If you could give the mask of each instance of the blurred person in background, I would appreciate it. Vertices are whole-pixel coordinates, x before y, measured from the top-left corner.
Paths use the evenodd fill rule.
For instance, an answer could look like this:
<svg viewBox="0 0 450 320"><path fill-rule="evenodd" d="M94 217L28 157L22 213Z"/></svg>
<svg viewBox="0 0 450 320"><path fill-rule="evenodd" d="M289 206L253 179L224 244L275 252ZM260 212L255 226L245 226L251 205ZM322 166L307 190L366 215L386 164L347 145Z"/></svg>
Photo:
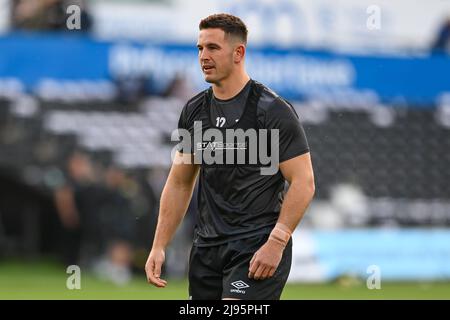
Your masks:
<svg viewBox="0 0 450 320"><path fill-rule="evenodd" d="M12 7L12 25L14 29L47 31L68 30L67 27L66 22L70 15L67 12L67 8L71 5L75 5L79 7L81 11L80 22L81 22L80 31L89 31L92 25L92 20L88 11L84 0L14 0Z"/></svg>
<svg viewBox="0 0 450 320"><path fill-rule="evenodd" d="M82 152L76 151L69 158L67 164L68 177L64 183L55 190L55 203L59 217L65 232L64 236L65 240L63 251L65 263L72 264L90 265L100 253L101 246L99 213L105 197L105 188L99 182L99 177L89 157Z"/></svg>
<svg viewBox="0 0 450 320"><path fill-rule="evenodd" d="M133 245L133 260L132 264L133 272L141 274L142 272L142 266L147 259L148 251L151 247L156 226L158 206L159 202L156 194L161 192L153 189L151 175L152 169L143 169L141 170L133 170L128 173L129 179L133 179L133 184L136 188L136 192L133 191L130 199L133 212L136 217L135 233Z"/></svg>
<svg viewBox="0 0 450 320"><path fill-rule="evenodd" d="M441 53L450 54L450 18L447 18L445 22L439 28L437 36L432 46L432 51L436 53Z"/></svg>
<svg viewBox="0 0 450 320"><path fill-rule="evenodd" d="M148 95L153 93L149 91L148 87L151 82L150 77L143 76L139 76L133 77L120 77L114 79L118 91L117 98L119 103L124 104L131 104L136 103Z"/></svg>
<svg viewBox="0 0 450 320"><path fill-rule="evenodd" d="M131 278L131 268L133 257L133 244L135 239L136 225L136 218L132 206L132 199L137 196L138 186L135 182L126 175L124 171L115 166L111 165L106 170L105 175L106 193L100 208L99 217L99 229L98 231L101 235L101 242L105 245L102 249L103 255L96 264L94 268L98 276L111 281L117 284L126 284Z"/></svg>
<svg viewBox="0 0 450 320"><path fill-rule="evenodd" d="M191 96L195 93L193 88L186 75L179 73L177 73L169 84L165 91L162 95L164 97L174 97L184 101L188 100Z"/></svg>
<svg viewBox="0 0 450 320"><path fill-rule="evenodd" d="M65 231L64 256L66 264L80 264L92 269L98 277L108 280L120 285L125 284L131 279L133 256L133 244L135 240L136 222L132 201L137 195L139 187L136 182L128 177L123 170L114 166L110 166L105 170L102 181L100 172L95 170L92 162L86 154L76 151L68 160L68 171L69 177L64 185L60 186L55 193L56 208Z"/></svg>

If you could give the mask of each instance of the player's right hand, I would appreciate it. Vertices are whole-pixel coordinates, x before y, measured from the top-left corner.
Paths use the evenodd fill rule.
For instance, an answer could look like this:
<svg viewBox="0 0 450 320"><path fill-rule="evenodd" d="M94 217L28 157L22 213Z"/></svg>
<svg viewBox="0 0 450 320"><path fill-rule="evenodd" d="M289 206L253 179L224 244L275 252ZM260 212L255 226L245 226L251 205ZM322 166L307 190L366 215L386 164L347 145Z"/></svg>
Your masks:
<svg viewBox="0 0 450 320"><path fill-rule="evenodd" d="M168 282L160 278L162 266L165 260L165 253L164 249L152 249L147 260L145 267L146 274L148 282L152 284L157 287L165 287Z"/></svg>

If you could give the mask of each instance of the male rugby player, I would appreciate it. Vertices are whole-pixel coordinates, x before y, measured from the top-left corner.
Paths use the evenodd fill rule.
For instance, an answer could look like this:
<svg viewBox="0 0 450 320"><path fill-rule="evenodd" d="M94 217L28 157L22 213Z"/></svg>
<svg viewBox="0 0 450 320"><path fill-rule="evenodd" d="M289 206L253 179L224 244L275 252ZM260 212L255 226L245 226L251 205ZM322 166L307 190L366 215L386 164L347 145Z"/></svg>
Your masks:
<svg viewBox="0 0 450 320"><path fill-rule="evenodd" d="M178 126L179 130L185 130L195 136L196 131L219 133L229 130L241 131L271 132L271 138L261 139L256 143L240 143L210 139L212 135L200 135L201 141L195 141L177 152L161 196L159 218L152 248L145 267L148 281L158 287L165 287L167 282L160 278L162 266L165 260L165 250L184 216L189 204L197 178L199 175L198 210L195 237L189 260L189 295L193 299L279 299L288 278L291 266L292 244L291 235L302 218L314 194L314 178L309 149L304 131L292 106L270 89L249 77L245 68L247 28L239 18L228 14L215 14L204 19L199 23L198 56L205 81L211 84L210 88L198 94L188 101L182 111ZM268 174L262 171L263 161L251 162L249 151L256 145L264 149L265 143L270 146L270 155L278 155L275 172ZM198 155L212 154L239 149L245 152L244 162L235 161L236 157L224 158L220 161L198 160ZM284 190L286 180L289 184L288 192Z"/></svg>

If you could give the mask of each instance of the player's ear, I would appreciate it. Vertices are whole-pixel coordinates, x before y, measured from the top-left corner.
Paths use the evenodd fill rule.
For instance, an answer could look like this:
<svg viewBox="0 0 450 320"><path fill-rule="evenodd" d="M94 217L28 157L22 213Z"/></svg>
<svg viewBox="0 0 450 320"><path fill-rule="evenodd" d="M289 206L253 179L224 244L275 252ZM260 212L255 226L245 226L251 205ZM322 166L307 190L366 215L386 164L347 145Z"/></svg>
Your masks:
<svg viewBox="0 0 450 320"><path fill-rule="evenodd" d="M241 62L244 59L245 55L246 49L244 44L241 43L237 45L234 51L234 62L237 63Z"/></svg>

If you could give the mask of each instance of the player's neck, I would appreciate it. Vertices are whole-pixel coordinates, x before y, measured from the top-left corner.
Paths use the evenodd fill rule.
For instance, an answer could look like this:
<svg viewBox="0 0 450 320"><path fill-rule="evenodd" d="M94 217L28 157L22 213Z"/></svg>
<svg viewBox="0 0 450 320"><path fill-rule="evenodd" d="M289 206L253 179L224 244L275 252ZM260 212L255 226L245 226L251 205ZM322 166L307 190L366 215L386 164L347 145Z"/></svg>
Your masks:
<svg viewBox="0 0 450 320"><path fill-rule="evenodd" d="M236 77L232 77L212 86L214 95L217 99L226 100L233 98L235 96L243 89L250 79L250 78L246 72L243 73Z"/></svg>

